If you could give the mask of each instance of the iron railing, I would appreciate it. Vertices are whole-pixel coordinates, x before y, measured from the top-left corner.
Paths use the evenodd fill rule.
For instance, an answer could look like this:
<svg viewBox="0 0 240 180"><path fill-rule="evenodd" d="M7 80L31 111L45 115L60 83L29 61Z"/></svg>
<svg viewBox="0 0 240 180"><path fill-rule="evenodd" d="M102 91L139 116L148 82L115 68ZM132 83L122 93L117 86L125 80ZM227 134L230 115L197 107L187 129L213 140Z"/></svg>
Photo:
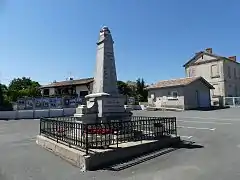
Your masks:
<svg viewBox="0 0 240 180"><path fill-rule="evenodd" d="M240 107L240 97L224 97L224 105L227 106L236 107Z"/></svg>
<svg viewBox="0 0 240 180"><path fill-rule="evenodd" d="M114 122L102 123L89 124L81 123L78 118L70 118L66 117L62 118L40 118L40 134L60 143L66 144L70 147L75 148L80 150L85 149L87 155L89 153L89 149L98 148L105 148L110 146L113 148L118 148L120 144L131 141L137 141L158 139L164 137L173 135L177 136L176 117L143 117L133 116L131 121Z"/></svg>

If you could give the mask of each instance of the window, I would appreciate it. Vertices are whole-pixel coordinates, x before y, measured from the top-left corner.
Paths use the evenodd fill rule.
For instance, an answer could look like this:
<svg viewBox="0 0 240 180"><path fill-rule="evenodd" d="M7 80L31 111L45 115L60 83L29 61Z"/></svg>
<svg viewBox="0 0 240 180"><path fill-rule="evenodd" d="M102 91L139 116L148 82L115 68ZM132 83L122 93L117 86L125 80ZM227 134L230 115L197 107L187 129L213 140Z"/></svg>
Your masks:
<svg viewBox="0 0 240 180"><path fill-rule="evenodd" d="M228 78L231 78L231 69L229 65L228 68Z"/></svg>
<svg viewBox="0 0 240 180"><path fill-rule="evenodd" d="M189 77L190 77L190 69L186 69L186 76Z"/></svg>
<svg viewBox="0 0 240 180"><path fill-rule="evenodd" d="M234 69L234 78L236 79L237 78L236 69L235 67Z"/></svg>
<svg viewBox="0 0 240 180"><path fill-rule="evenodd" d="M192 66L189 70L189 77L193 77L196 76L195 72L195 68L193 67Z"/></svg>
<svg viewBox="0 0 240 180"><path fill-rule="evenodd" d="M178 92L174 91L173 90L172 95L173 98L177 98L178 96Z"/></svg>
<svg viewBox="0 0 240 180"><path fill-rule="evenodd" d="M212 78L216 78L219 77L219 69L217 64L213 65L211 67L211 76Z"/></svg>
<svg viewBox="0 0 240 180"><path fill-rule="evenodd" d="M178 97L178 92L176 91L169 91L168 94L168 99L177 99Z"/></svg>
<svg viewBox="0 0 240 180"><path fill-rule="evenodd" d="M46 96L48 96L50 92L49 89L44 89L43 91L43 95Z"/></svg>
<svg viewBox="0 0 240 180"><path fill-rule="evenodd" d="M84 97L84 96L88 95L88 91L80 91L80 97Z"/></svg>

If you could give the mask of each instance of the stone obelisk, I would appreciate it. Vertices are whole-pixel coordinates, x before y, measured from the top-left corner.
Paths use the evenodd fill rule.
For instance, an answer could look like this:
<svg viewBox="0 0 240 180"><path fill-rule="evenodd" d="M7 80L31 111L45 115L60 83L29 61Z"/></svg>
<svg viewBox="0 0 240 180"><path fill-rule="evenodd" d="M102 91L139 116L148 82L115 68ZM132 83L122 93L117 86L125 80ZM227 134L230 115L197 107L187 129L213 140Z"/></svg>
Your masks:
<svg viewBox="0 0 240 180"><path fill-rule="evenodd" d="M131 117L131 113L126 111L124 107L125 97L119 94L117 84L117 79L115 61L113 44L114 44L111 33L108 27L104 26L100 31L98 40L97 45L96 66L94 80L93 89L92 94L86 95L87 103L92 102L96 102L97 106L97 114L98 119L102 121L117 120L129 120Z"/></svg>
<svg viewBox="0 0 240 180"><path fill-rule="evenodd" d="M116 73L115 60L113 46L113 41L110 30L109 31L108 27L105 26L100 30L99 39L97 43L96 66L94 80L93 88L93 92L91 93L107 93L113 95L118 95L117 82L117 77Z"/></svg>

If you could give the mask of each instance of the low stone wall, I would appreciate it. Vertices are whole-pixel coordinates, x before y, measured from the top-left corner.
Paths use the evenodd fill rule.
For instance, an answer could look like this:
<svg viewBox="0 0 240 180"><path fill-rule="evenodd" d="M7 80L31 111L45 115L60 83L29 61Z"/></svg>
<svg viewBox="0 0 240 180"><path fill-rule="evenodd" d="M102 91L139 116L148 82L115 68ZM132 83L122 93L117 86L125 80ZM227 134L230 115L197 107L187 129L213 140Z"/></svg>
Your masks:
<svg viewBox="0 0 240 180"><path fill-rule="evenodd" d="M76 108L65 108L61 109L50 109L32 110L26 110L8 111L0 111L0 119L35 119L43 117L56 117L69 116L73 116L76 111Z"/></svg>
<svg viewBox="0 0 240 180"><path fill-rule="evenodd" d="M144 105L125 105L125 109L127 106L128 109L135 110L145 110L146 108L146 106Z"/></svg>
<svg viewBox="0 0 240 180"><path fill-rule="evenodd" d="M36 143L49 151L50 151L66 160L72 164L80 168L81 171L92 170L105 167L106 166L118 163L123 160L125 160L159 149L171 146L172 144L181 142L179 137L173 138L167 138L160 140L146 140L140 141L130 142L119 144L119 148L103 149L91 149L90 154L86 155L83 148L82 151L71 148L67 145L61 144L54 141L50 139L40 135L38 135L37 138Z"/></svg>

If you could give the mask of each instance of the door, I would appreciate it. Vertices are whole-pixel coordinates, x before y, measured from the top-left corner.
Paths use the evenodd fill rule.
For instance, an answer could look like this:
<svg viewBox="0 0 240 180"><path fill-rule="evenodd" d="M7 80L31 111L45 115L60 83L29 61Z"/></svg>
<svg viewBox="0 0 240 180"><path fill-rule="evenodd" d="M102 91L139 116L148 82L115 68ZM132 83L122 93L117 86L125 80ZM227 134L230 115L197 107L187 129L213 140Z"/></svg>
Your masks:
<svg viewBox="0 0 240 180"><path fill-rule="evenodd" d="M199 107L199 91L197 89L195 92L195 98L197 103L197 107Z"/></svg>
<svg viewBox="0 0 240 180"><path fill-rule="evenodd" d="M210 97L209 93L205 92L199 92L198 90L198 104L200 108L210 107Z"/></svg>

